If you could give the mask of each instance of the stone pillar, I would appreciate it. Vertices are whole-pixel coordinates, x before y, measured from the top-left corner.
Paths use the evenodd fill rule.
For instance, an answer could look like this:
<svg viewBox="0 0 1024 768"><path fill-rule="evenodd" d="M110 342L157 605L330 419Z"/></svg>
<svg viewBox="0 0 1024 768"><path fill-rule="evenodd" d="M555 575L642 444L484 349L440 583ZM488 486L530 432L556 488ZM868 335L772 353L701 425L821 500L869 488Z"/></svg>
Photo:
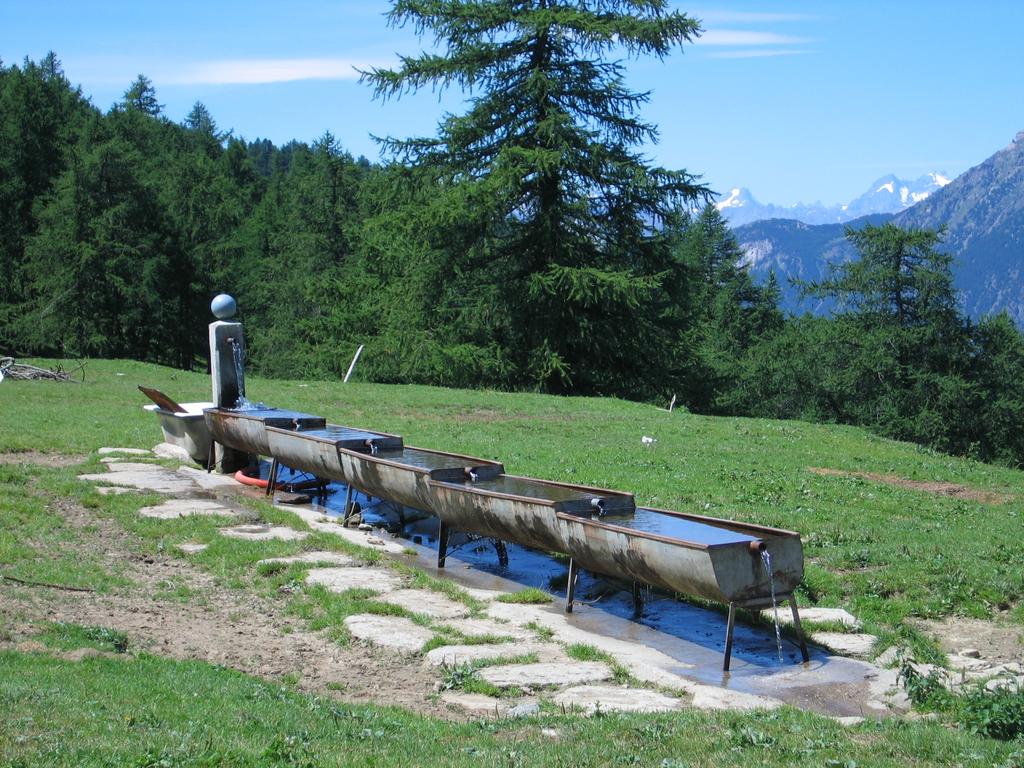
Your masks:
<svg viewBox="0 0 1024 768"><path fill-rule="evenodd" d="M217 408L235 408L240 398L245 396L244 376L242 364L236 369L235 357L237 348L240 361L244 361L245 343L243 328L240 322L219 320L209 324L209 340L211 356L212 400Z"/></svg>
<svg viewBox="0 0 1024 768"><path fill-rule="evenodd" d="M245 342L242 324L236 321L218 320L209 325L210 362L212 382L212 401L217 408L235 408L245 393L243 360L244 362ZM218 472L226 474L235 472L251 464L251 457L246 453L216 443L215 448L215 465ZM236 347L239 361L237 368L235 363Z"/></svg>

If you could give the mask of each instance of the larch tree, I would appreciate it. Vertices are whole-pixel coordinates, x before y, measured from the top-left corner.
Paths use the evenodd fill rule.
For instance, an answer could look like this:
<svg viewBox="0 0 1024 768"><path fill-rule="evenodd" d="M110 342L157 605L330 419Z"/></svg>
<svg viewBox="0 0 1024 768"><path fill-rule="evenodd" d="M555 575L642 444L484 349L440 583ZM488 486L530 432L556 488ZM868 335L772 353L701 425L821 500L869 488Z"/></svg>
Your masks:
<svg viewBox="0 0 1024 768"><path fill-rule="evenodd" d="M657 139L657 129L637 116L650 93L632 91L625 85L623 59L648 55L661 59L699 35L698 21L669 9L663 0L592 0L583 3L552 0L396 0L388 18L393 27L411 25L422 36L432 36L436 50L402 58L399 67L372 69L362 76L383 100L425 87L458 88L468 95L468 112L443 117L436 138L382 139L385 150L431 176L440 196L446 194L466 212L449 239L459 247L446 269L465 284L455 292L461 297L446 306L457 345L459 326L478 326L481 312L492 319L488 343L498 345L517 370L514 383L555 391L614 393L640 398L657 394L653 378L668 382L679 365L676 352L679 329L672 304L673 282L683 278L670 246L682 208L708 196L708 190L691 173L652 166L638 148ZM491 306L484 311L472 295L484 295Z"/></svg>

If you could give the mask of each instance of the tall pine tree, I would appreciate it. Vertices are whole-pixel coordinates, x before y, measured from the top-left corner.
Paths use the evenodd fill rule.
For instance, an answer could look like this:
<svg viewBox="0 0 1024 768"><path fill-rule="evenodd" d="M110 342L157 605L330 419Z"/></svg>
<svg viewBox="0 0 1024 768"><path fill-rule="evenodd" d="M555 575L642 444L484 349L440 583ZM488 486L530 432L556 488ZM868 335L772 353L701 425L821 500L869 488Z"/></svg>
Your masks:
<svg viewBox="0 0 1024 768"><path fill-rule="evenodd" d="M468 215L452 223L451 241L460 244L446 268L454 278L463 277L466 314L455 304L448 329L452 345L467 341L461 329L477 325L480 314L493 318L488 335L477 344L498 344L517 367L517 382L548 389L650 396L675 372L678 331L667 285L678 263L671 257L671 238L680 205L708 195L691 174L650 166L636 147L657 140L656 128L638 118L638 110L650 94L631 91L624 85L622 61L607 57L652 55L660 59L700 34L697 22L656 0L641 3L618 0L595 2L523 1L397 0L389 16L392 26L412 25L418 33L432 35L441 52L403 58L397 69L375 69L363 75L378 97L387 98L426 86L459 87L471 95L468 113L444 117L436 137L383 142L396 156L434 173L439 196L451 192L453 203Z"/></svg>

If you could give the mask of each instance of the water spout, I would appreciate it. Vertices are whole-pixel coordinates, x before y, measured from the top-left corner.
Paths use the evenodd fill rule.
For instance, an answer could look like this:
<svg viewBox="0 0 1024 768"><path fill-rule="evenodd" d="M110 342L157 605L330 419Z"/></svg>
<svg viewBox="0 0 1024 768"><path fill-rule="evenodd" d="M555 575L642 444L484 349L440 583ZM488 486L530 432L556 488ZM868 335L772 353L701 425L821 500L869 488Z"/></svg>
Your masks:
<svg viewBox="0 0 1024 768"><path fill-rule="evenodd" d="M777 648L779 661L783 662L783 657L780 624L777 601L775 591L774 580L771 555L766 546L759 550L761 558L768 576L770 587L774 619Z"/></svg>
<svg viewBox="0 0 1024 768"><path fill-rule="evenodd" d="M479 477L477 472L471 469L467 469L467 474L469 478L471 483L475 483L478 481Z"/></svg>

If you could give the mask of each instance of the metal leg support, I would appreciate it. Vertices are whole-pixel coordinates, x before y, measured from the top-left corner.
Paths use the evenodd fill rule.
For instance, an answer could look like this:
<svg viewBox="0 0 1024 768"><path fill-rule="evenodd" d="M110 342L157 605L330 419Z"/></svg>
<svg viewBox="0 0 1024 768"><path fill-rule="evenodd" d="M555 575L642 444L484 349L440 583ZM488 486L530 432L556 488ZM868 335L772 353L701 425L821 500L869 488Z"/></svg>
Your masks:
<svg viewBox="0 0 1024 768"><path fill-rule="evenodd" d="M641 590L641 583L634 581L632 584L633 616L635 619L641 617L643 610L643 596Z"/></svg>
<svg viewBox="0 0 1024 768"><path fill-rule="evenodd" d="M268 477L268 482L265 494L268 497L272 496L276 483L279 467L278 459L275 456L272 461Z"/></svg>
<svg viewBox="0 0 1024 768"><path fill-rule="evenodd" d="M353 490L351 485L346 485L346 497L343 509L343 527L347 525L351 515Z"/></svg>
<svg viewBox="0 0 1024 768"><path fill-rule="evenodd" d="M789 601L793 618L793 625L796 632L803 660L805 663L809 661L809 654L805 637L800 620L795 596L791 595Z"/></svg>
<svg viewBox="0 0 1024 768"><path fill-rule="evenodd" d="M504 568L508 566L509 560L507 548L504 542L498 539L491 539L494 546L498 560L498 563L500 567Z"/></svg>
<svg viewBox="0 0 1024 768"><path fill-rule="evenodd" d="M448 549L449 531L448 527L443 521L439 521L438 546L437 568L441 569L445 567L445 562Z"/></svg>
<svg viewBox="0 0 1024 768"><path fill-rule="evenodd" d="M734 603L729 603L725 651L723 665L723 671L728 672L730 668L733 642L733 637L735 625L735 613L736 607Z"/></svg>
<svg viewBox="0 0 1024 768"><path fill-rule="evenodd" d="M209 450L206 469L208 474L212 472L216 464L216 443L212 438L209 443Z"/></svg>
<svg viewBox="0 0 1024 768"><path fill-rule="evenodd" d="M565 607L565 613L572 613L573 607L575 587L578 575L578 567L575 563L574 559L570 558L567 586L567 591Z"/></svg>

